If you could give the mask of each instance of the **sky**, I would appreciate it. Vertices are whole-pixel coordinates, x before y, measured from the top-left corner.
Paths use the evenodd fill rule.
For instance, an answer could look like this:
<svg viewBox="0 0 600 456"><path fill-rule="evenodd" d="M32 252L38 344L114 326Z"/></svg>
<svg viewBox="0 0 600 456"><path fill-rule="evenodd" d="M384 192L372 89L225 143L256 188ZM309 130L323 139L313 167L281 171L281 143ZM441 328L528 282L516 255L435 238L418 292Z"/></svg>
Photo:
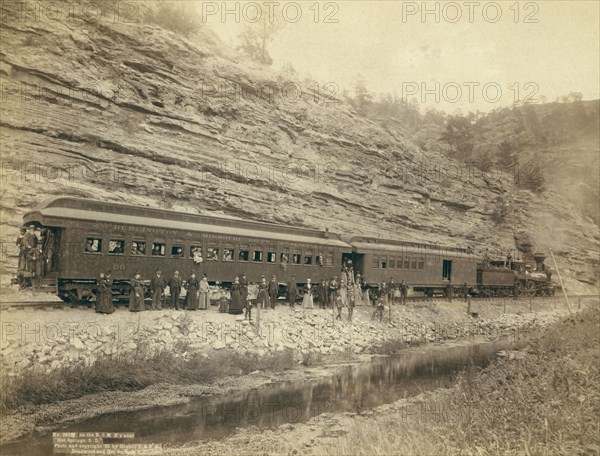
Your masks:
<svg viewBox="0 0 600 456"><path fill-rule="evenodd" d="M237 35L255 20L258 5L284 21L285 26L269 45L274 67L279 68L289 61L301 76L309 75L321 84L330 83L340 91L344 88L351 90L358 76L362 75L371 93L390 93L418 101L423 109L432 108L449 112L488 111L520 101L535 102L551 101L570 92L582 92L584 99L600 99L600 35L600 1L488 2L484 1L446 2L358 1L316 2L312 1L294 2L279 1L267 6L265 2L197 2L204 19L226 43L237 45Z"/></svg>

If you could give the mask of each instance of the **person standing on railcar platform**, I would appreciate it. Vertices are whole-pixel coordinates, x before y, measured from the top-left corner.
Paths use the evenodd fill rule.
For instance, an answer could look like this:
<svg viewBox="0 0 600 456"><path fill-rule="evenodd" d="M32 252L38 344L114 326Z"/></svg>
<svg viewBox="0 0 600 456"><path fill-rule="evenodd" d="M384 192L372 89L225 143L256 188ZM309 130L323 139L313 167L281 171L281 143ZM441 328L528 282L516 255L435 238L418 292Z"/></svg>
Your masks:
<svg viewBox="0 0 600 456"><path fill-rule="evenodd" d="M24 241L24 237L26 230L23 226L20 230L20 234L16 240L16 244L19 250L18 256L17 277L17 283L19 286L19 288L23 288L24 281L23 274L25 270L26 257L26 253Z"/></svg>
<svg viewBox="0 0 600 456"><path fill-rule="evenodd" d="M25 272L24 276L27 278L27 282L31 285L36 268L36 248L38 244L38 240L35 234L35 225L30 225L24 235L23 239L23 243L25 250Z"/></svg>
<svg viewBox="0 0 600 456"><path fill-rule="evenodd" d="M155 275L151 281L152 301L152 310L162 310L162 301L164 294L164 290L167 284L164 278L161 274L161 270L157 269Z"/></svg>
<svg viewBox="0 0 600 456"><path fill-rule="evenodd" d="M41 285L41 280L45 273L45 267L46 263L45 258L41 243L35 248L35 281L37 286Z"/></svg>
<svg viewBox="0 0 600 456"><path fill-rule="evenodd" d="M131 289L129 301L129 310L133 312L137 312L146 310L144 302L144 288L140 278L141 278L140 272L136 272L133 279L131 279L130 284Z"/></svg>

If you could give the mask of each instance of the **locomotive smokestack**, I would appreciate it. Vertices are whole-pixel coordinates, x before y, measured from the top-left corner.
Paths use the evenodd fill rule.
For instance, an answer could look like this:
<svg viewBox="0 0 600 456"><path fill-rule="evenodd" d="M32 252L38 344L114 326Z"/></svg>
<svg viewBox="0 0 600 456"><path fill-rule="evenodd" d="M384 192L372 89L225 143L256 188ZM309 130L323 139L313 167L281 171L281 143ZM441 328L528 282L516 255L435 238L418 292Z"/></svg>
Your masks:
<svg viewBox="0 0 600 456"><path fill-rule="evenodd" d="M326 227L324 235L324 238L327 239L329 238L329 229L330 228Z"/></svg>
<svg viewBox="0 0 600 456"><path fill-rule="evenodd" d="M545 270L544 262L546 257L544 253L534 253L534 259L536 263L536 270L540 272Z"/></svg>

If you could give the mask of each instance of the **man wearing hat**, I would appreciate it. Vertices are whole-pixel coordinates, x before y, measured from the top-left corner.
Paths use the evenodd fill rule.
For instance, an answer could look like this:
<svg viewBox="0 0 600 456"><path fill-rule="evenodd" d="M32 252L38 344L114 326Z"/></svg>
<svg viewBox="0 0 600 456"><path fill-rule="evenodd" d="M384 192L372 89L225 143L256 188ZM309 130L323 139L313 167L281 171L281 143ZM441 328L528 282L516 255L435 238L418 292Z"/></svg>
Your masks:
<svg viewBox="0 0 600 456"><path fill-rule="evenodd" d="M157 269L155 275L151 281L150 285L152 293L152 310L162 310L162 299L164 295L164 290L166 286L166 281L161 275L161 270Z"/></svg>
<svg viewBox="0 0 600 456"><path fill-rule="evenodd" d="M297 294L298 293L296 281L296 276L292 275L290 280L287 284L287 291L289 302L290 308L294 308L295 303Z"/></svg>
<svg viewBox="0 0 600 456"><path fill-rule="evenodd" d="M31 225L27 228L27 232L23 235L23 244L26 249L32 249L36 247L38 242L37 243L37 238L35 234L35 225Z"/></svg>
<svg viewBox="0 0 600 456"><path fill-rule="evenodd" d="M25 271L26 261L26 252L24 242L24 237L26 233L26 228L22 227L20 230L20 234L16 240L16 244L19 250L18 258L17 275L17 283L19 286L19 288L23 288L24 281L23 278L23 272Z"/></svg>
<svg viewBox="0 0 600 456"><path fill-rule="evenodd" d="M27 230L23 237L23 245L25 253L25 269L29 274L26 275L30 277L35 273L36 259L36 249L38 242L38 240L35 234L35 225L30 225Z"/></svg>
<svg viewBox="0 0 600 456"><path fill-rule="evenodd" d="M275 307L276 302L278 293L278 285L277 280L275 275L272 275L272 278L268 285L268 292L270 299L270 304L272 309L276 308Z"/></svg>
<svg viewBox="0 0 600 456"><path fill-rule="evenodd" d="M179 302L180 294L183 282L179 274L179 271L175 270L173 277L169 279L168 283L170 291L170 304L167 306L170 308L175 308L175 310L179 310Z"/></svg>
<svg viewBox="0 0 600 456"><path fill-rule="evenodd" d="M143 311L145 310L144 297L144 289L143 285L141 281L141 276L139 272L136 272L130 282L131 289L129 303L129 310L133 312Z"/></svg>

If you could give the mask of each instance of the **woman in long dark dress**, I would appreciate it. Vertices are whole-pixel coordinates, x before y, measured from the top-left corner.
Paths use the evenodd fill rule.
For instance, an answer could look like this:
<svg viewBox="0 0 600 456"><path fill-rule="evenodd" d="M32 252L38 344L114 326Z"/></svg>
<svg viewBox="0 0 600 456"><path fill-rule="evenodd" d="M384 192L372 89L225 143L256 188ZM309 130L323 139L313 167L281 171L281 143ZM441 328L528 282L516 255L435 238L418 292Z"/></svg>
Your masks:
<svg viewBox="0 0 600 456"><path fill-rule="evenodd" d="M101 289L101 293L98 297L96 307L96 312L101 313L107 314L111 314L116 310L112 302L112 289L113 281L111 277L111 271L107 271L104 276L104 278L99 280L99 288Z"/></svg>
<svg viewBox="0 0 600 456"><path fill-rule="evenodd" d="M229 308L229 314L241 314L243 311L243 305L241 295L241 286L239 282L239 277L236 276L230 290L231 294L231 302Z"/></svg>
<svg viewBox="0 0 600 456"><path fill-rule="evenodd" d="M184 308L188 310L197 310L199 307L199 282L194 273L192 273L185 286L187 292L184 304Z"/></svg>
<svg viewBox="0 0 600 456"><path fill-rule="evenodd" d="M132 278L130 282L131 290L129 302L129 310L133 312L145 311L144 294L144 288L142 283L140 279L141 275L136 272L133 279Z"/></svg>

